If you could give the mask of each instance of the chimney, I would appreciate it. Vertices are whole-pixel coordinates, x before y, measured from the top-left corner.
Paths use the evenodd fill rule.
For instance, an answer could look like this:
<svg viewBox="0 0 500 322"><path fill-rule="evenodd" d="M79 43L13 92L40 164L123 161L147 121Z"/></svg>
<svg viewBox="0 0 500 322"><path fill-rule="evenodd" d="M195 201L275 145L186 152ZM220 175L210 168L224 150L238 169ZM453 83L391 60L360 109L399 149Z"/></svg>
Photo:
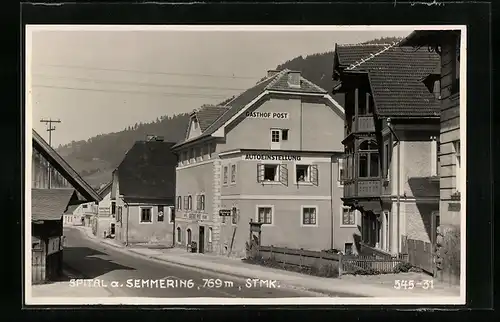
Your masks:
<svg viewBox="0 0 500 322"><path fill-rule="evenodd" d="M267 77L271 77L279 73L281 71L277 70L268 70L267 73Z"/></svg>
<svg viewBox="0 0 500 322"><path fill-rule="evenodd" d="M289 71L288 74L288 84L292 87L300 87L300 81L301 73L298 71Z"/></svg>

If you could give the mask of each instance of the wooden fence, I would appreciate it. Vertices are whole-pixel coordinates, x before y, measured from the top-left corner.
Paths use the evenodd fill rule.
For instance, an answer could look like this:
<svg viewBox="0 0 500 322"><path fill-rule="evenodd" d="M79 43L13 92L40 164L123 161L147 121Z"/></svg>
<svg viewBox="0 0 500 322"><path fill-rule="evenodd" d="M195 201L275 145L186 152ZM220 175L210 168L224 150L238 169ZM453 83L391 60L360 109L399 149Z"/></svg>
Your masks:
<svg viewBox="0 0 500 322"><path fill-rule="evenodd" d="M32 283L35 284L42 283L46 278L46 257L45 252L41 249L39 250L32 250Z"/></svg>
<svg viewBox="0 0 500 322"><path fill-rule="evenodd" d="M302 268L309 268L314 267L319 268L326 265L332 265L338 269L339 275L346 274L359 273L363 270L375 270L381 273L391 273L398 264L406 262L407 257L403 254L398 256L377 256L371 255L365 256L347 255L315 251L311 251L300 249L293 249L270 246L259 246L257 252L259 257L265 260L271 259L280 264L284 267L288 265L296 266Z"/></svg>
<svg viewBox="0 0 500 322"><path fill-rule="evenodd" d="M408 239L405 235L402 238L402 252L407 254L408 258L408 261L411 265L419 268L430 274L435 275L435 267L434 263L433 254L432 243L424 242L420 240Z"/></svg>

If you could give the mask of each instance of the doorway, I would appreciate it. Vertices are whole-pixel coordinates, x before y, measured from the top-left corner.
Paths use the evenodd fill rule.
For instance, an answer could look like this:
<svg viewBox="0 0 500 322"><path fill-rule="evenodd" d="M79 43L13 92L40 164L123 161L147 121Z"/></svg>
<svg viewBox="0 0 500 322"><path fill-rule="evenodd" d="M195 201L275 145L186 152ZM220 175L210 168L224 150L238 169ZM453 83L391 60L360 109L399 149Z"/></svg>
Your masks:
<svg viewBox="0 0 500 322"><path fill-rule="evenodd" d="M115 224L113 223L111 223L110 228L110 233L111 235L115 235Z"/></svg>
<svg viewBox="0 0 500 322"><path fill-rule="evenodd" d="M199 245L198 250L199 248L199 253L204 253L204 243L205 239L204 232L204 226L200 226L199 229Z"/></svg>

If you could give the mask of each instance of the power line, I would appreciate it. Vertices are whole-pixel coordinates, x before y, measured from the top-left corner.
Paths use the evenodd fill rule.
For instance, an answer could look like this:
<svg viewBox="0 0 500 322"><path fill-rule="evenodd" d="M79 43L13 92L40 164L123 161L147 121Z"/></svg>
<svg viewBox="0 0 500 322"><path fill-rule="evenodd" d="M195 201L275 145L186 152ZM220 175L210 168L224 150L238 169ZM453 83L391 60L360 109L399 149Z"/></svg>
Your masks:
<svg viewBox="0 0 500 322"><path fill-rule="evenodd" d="M32 87L49 88L61 89L81 91L91 91L109 93L123 93L130 94L151 95L155 95L176 97L197 98L211 98L224 99L228 97L227 95L204 94L186 93L177 93L159 92L137 91L121 90L99 89L83 88L63 86L56 86L37 84L33 84Z"/></svg>
<svg viewBox="0 0 500 322"><path fill-rule="evenodd" d="M56 76L34 73L33 76L36 76L51 79L69 79L81 81L85 82L98 83L122 84L131 85L141 86L162 87L185 88L194 89L204 89L223 90L227 90L242 91L246 89L241 88L230 88L222 87L202 86L181 85L165 84L158 84L146 82L116 81L118 80L102 80L90 78L82 77L60 76Z"/></svg>
<svg viewBox="0 0 500 322"><path fill-rule="evenodd" d="M51 64L40 64L39 66L53 67L60 68L75 69L92 70L96 70L118 72L138 73L145 74L151 74L166 75L175 76L198 77L211 77L220 78L243 79L258 79L263 78L258 76L237 76L206 74L184 73L164 72L156 71L158 72L138 70L128 69L121 69L107 68L95 67L81 66L73 65Z"/></svg>

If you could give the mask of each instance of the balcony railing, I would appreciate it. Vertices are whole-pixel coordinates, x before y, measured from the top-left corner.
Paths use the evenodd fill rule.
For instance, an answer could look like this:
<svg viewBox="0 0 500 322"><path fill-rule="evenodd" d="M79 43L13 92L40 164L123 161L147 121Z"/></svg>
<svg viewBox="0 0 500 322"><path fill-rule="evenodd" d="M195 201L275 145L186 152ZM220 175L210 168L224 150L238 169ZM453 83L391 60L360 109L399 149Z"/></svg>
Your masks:
<svg viewBox="0 0 500 322"><path fill-rule="evenodd" d="M345 126L345 137L354 132L354 133L365 132L375 132L375 127L373 118L372 114L367 116L362 116L352 117L352 123Z"/></svg>
<svg viewBox="0 0 500 322"><path fill-rule="evenodd" d="M344 182L344 198L365 197L379 197L382 193L382 182L381 178L358 178L353 180Z"/></svg>

